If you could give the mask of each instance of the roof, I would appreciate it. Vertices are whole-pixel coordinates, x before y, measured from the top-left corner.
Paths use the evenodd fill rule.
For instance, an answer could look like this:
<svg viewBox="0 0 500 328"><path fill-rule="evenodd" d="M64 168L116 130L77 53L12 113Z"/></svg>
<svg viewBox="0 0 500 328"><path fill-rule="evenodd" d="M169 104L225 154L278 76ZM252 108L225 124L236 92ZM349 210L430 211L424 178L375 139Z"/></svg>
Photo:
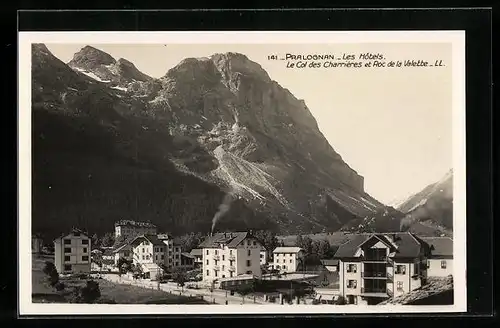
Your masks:
<svg viewBox="0 0 500 328"><path fill-rule="evenodd" d="M88 238L89 238L87 233L82 230L77 228L75 228L71 229L71 232L67 233L65 233L56 238L54 241L57 241L70 235L76 233L78 233Z"/></svg>
<svg viewBox="0 0 500 328"><path fill-rule="evenodd" d="M195 257L195 256L191 254L186 252L182 252L181 255L182 256L183 256L194 259Z"/></svg>
<svg viewBox="0 0 500 328"><path fill-rule="evenodd" d="M420 287L410 292L387 300L378 305L386 305L390 304L392 305L411 304L414 302L421 301L427 298L430 298L439 294L448 292L453 291L453 279L452 275L445 277L429 277L427 284Z"/></svg>
<svg viewBox="0 0 500 328"><path fill-rule="evenodd" d="M147 240L153 244L153 245L160 246L165 246L165 245L162 240L161 240L155 235L148 234L144 234L138 236L131 241L131 243L133 243L137 240L143 238Z"/></svg>
<svg viewBox="0 0 500 328"><path fill-rule="evenodd" d="M210 236L199 245L200 248L214 248L219 247L220 243L227 245L227 247L232 248L237 247L241 242L247 238L256 238L248 232L229 232L225 233L217 233Z"/></svg>
<svg viewBox="0 0 500 328"><path fill-rule="evenodd" d="M386 244L391 246L394 245L398 248L395 251L394 258L410 258L417 257L420 253L421 247L427 247L424 241L410 233L407 232L403 233L382 233L354 234L350 236L348 241L340 245L334 257L337 259L342 258L350 258L355 257L355 255L360 246L371 238L377 238ZM391 241L392 235L396 238Z"/></svg>
<svg viewBox="0 0 500 328"><path fill-rule="evenodd" d="M284 246L282 247L278 247L274 249L273 253L297 253L303 250L299 247L288 247Z"/></svg>
<svg viewBox="0 0 500 328"><path fill-rule="evenodd" d="M448 237L427 237L422 239L431 246L431 254L430 258L450 257L453 258L453 240Z"/></svg>
<svg viewBox="0 0 500 328"><path fill-rule="evenodd" d="M122 220L115 222L115 227L118 226L132 226L148 228L156 228L156 225L153 224L149 222L144 222L129 220Z"/></svg>
<svg viewBox="0 0 500 328"><path fill-rule="evenodd" d="M339 262L339 260L337 259L328 259L324 260L321 260L321 263L326 266L337 266Z"/></svg>
<svg viewBox="0 0 500 328"><path fill-rule="evenodd" d="M196 256L202 256L202 249L196 248L198 249L192 249L190 253L191 255Z"/></svg>

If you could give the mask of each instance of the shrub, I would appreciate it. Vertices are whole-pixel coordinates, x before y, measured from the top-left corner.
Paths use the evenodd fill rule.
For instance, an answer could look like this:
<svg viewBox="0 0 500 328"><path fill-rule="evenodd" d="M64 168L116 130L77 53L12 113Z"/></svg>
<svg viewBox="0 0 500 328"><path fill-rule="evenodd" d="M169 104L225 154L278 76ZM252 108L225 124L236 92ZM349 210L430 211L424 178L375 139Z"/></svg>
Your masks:
<svg viewBox="0 0 500 328"><path fill-rule="evenodd" d="M65 284L60 282L57 282L54 287L55 287L57 291L63 291L65 288Z"/></svg>
<svg viewBox="0 0 500 328"><path fill-rule="evenodd" d="M80 294L81 300L85 303L94 303L101 295L99 286L98 282L92 280L88 280L86 286L82 288L81 287Z"/></svg>
<svg viewBox="0 0 500 328"><path fill-rule="evenodd" d="M54 274L54 272L57 273L57 271L55 267L54 263L50 262L51 261L46 261L44 266L43 271L46 275L50 276Z"/></svg>
<svg viewBox="0 0 500 328"><path fill-rule="evenodd" d="M59 283L59 274L56 272L54 272L49 275L48 280L51 286L54 287Z"/></svg>

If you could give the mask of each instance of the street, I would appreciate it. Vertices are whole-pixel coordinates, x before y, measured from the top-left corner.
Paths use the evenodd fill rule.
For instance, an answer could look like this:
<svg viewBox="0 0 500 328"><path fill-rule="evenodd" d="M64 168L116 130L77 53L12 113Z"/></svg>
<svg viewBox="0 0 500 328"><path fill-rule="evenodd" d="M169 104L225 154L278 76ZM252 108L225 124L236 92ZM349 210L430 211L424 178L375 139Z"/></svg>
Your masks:
<svg viewBox="0 0 500 328"><path fill-rule="evenodd" d="M231 296L228 291L226 297L226 291L222 290L215 290L211 293L208 289L189 289L185 287L183 290L174 283L166 283L158 284L158 282L142 279L133 280L124 275L120 276L113 274L101 274L102 278L115 283L139 286L145 288L158 290L158 285L160 290L174 294L186 296L203 296L206 301L213 302L216 304L226 304L242 304L243 298L238 295ZM246 304L270 304L272 303L264 302L262 299L258 298L254 301L254 296L246 296L244 302Z"/></svg>

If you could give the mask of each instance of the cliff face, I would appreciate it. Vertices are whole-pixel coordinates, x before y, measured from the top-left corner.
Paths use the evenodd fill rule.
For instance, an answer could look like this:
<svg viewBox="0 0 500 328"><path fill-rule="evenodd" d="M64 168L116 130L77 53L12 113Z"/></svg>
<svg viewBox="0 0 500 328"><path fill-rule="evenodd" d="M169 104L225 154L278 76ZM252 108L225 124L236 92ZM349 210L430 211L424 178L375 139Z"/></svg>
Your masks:
<svg viewBox="0 0 500 328"><path fill-rule="evenodd" d="M407 221L423 222L448 229L453 229L453 171L449 170L439 181L428 186L419 192L408 198L408 199L398 206L398 210L406 214Z"/></svg>
<svg viewBox="0 0 500 328"><path fill-rule="evenodd" d="M159 79L153 79L140 72L127 60L117 60L95 48L84 47L67 66L52 55L44 45L33 45L33 223L34 229L61 230L77 224L94 231L110 230L114 221L123 218L152 221L164 229L175 232L192 231L207 231L226 190L234 195L230 210L217 224L216 229L268 228L282 232L335 230L352 220L380 211L384 206L363 191L363 178L347 165L324 138L306 105L269 77L261 66L239 53L216 54L209 58L185 59Z"/></svg>

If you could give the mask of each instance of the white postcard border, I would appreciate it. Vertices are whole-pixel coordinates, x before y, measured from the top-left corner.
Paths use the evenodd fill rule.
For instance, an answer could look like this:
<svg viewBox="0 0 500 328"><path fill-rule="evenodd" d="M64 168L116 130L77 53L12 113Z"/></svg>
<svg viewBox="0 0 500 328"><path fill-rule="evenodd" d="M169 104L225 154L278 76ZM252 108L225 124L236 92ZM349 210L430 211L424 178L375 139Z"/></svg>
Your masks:
<svg viewBox="0 0 500 328"><path fill-rule="evenodd" d="M467 304L466 283L466 208L465 149L465 31L345 31L341 32L321 31L298 31L262 32L247 31L213 32L200 31L192 32L20 32L18 38L19 43L18 56L18 132L18 191L19 195L18 212L18 237L19 315L57 315L150 314L163 315L194 314L198 315L211 314L322 314L347 313L351 314L370 313L376 314L419 313L450 313L465 312ZM120 304L113 305L97 304L47 304L31 303L31 248L29 238L31 234L31 65L31 43L86 43L97 44L101 43L130 44L212 44L260 44L271 43L275 44L362 43L419 43L452 43L453 107L453 168L454 272L454 304L445 306L405 305L370 306L354 305L333 306L329 305L214 305L142 305Z"/></svg>

